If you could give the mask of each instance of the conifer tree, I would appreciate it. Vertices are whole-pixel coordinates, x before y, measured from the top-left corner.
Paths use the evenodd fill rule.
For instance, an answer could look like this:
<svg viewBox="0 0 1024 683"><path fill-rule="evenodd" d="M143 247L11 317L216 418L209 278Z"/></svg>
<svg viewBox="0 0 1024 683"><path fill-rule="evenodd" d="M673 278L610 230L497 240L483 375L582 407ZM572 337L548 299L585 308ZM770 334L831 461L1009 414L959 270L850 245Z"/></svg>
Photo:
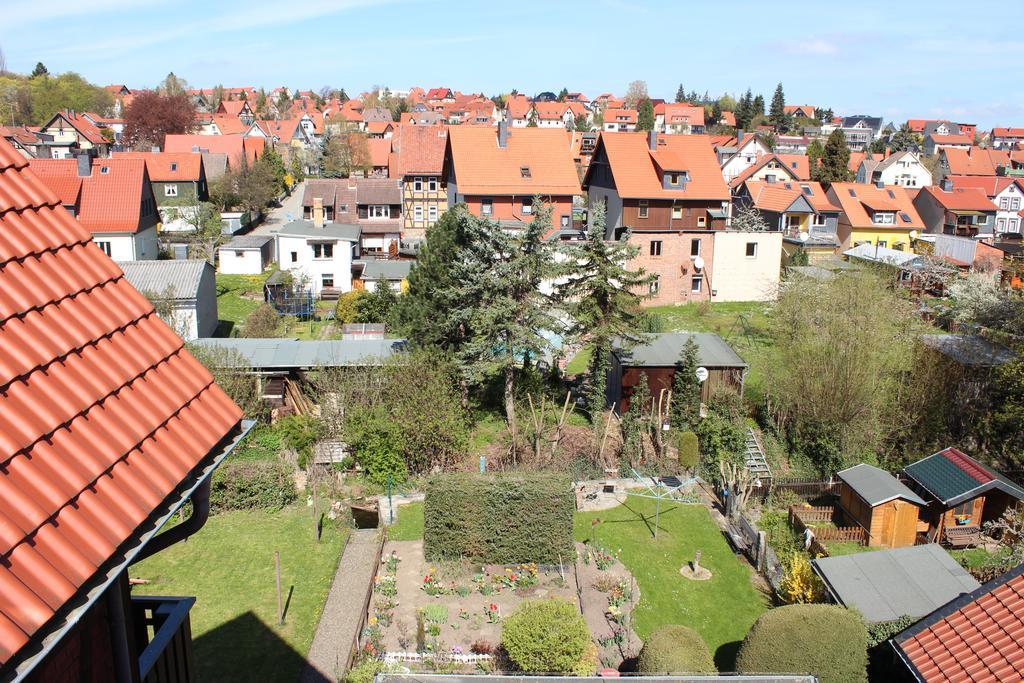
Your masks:
<svg viewBox="0 0 1024 683"><path fill-rule="evenodd" d="M782 84L779 82L776 88L771 103L769 114L769 118L771 123L778 131L783 132L786 124L785 103L785 98Z"/></svg>
<svg viewBox="0 0 1024 683"><path fill-rule="evenodd" d="M697 376L697 370L699 366L698 353L698 346L690 336L681 351L679 360L676 364L673 383L669 421L673 430L692 430L699 420L701 383Z"/></svg>
<svg viewBox="0 0 1024 683"><path fill-rule="evenodd" d="M686 101L686 93L682 84L680 84L677 90L675 97L675 103L682 103Z"/></svg>
<svg viewBox="0 0 1024 683"><path fill-rule="evenodd" d="M837 127L830 135L824 147L819 175L819 179L823 182L841 182L848 181L851 175L849 168L850 151L843 131Z"/></svg>
<svg viewBox="0 0 1024 683"><path fill-rule="evenodd" d="M639 105L637 124L637 130L644 131L650 131L654 129L655 122L653 104L649 98L645 98Z"/></svg>

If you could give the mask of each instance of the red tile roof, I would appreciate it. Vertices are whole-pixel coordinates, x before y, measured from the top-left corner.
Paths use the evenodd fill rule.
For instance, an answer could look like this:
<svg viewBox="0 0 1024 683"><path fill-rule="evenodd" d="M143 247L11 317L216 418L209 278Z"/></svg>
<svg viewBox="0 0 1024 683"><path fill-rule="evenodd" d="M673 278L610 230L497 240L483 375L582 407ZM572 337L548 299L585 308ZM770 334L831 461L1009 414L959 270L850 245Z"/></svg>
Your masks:
<svg viewBox="0 0 1024 683"><path fill-rule="evenodd" d="M891 185L880 188L871 184L845 183L832 183L828 194L832 201L838 203L846 217L846 221L854 228L863 228L867 227L906 230L923 230L925 226L914 206L911 197L903 187ZM903 221L901 216L897 216L895 224L874 225L866 208L879 211L894 211L898 213L907 213L910 222Z"/></svg>
<svg viewBox="0 0 1024 683"><path fill-rule="evenodd" d="M973 147L968 150L953 148L945 148L940 152L945 158L949 171L948 175L983 175L987 176L996 175L996 169L1001 166L1008 166L1010 161L1008 152L1004 150L997 150Z"/></svg>
<svg viewBox="0 0 1024 683"><path fill-rule="evenodd" d="M738 175L730 182L730 186L734 188L738 187L770 163L775 162L780 170L784 170L792 180L808 180L810 176L809 171L809 161L806 155L784 154L767 154L759 157L757 161Z"/></svg>
<svg viewBox="0 0 1024 683"><path fill-rule="evenodd" d="M638 120L638 111L633 109L609 108L603 112L603 121L606 123L618 122L616 123L627 123L636 124Z"/></svg>
<svg viewBox="0 0 1024 683"><path fill-rule="evenodd" d="M366 140L369 152L372 167L387 167L389 164L389 158L391 150L391 140L384 138L370 138Z"/></svg>
<svg viewBox="0 0 1024 683"><path fill-rule="evenodd" d="M202 164L202 155L198 153L144 152L114 152L113 158L130 158L141 159L145 162L148 175L150 180L156 182L197 181L201 178Z"/></svg>
<svg viewBox="0 0 1024 683"><path fill-rule="evenodd" d="M933 134L929 136L935 144L946 145L965 145L969 146L973 144L973 139L971 136L955 134L949 135L943 135Z"/></svg>
<svg viewBox="0 0 1024 683"><path fill-rule="evenodd" d="M396 164L393 177L399 178L406 175L420 173L428 175L441 175L448 130L443 127L408 125L400 125L393 139L394 156Z"/></svg>
<svg viewBox="0 0 1024 683"><path fill-rule="evenodd" d="M249 163L254 162L262 153L265 147L266 139L259 137L244 137L240 135L209 135L187 134L173 134L165 136L164 152L192 152L194 147L213 153L227 153L229 166L233 167L240 163L243 153Z"/></svg>
<svg viewBox="0 0 1024 683"><path fill-rule="evenodd" d="M247 124L235 115L221 113L212 115L212 121L222 135L245 134L250 128L252 124Z"/></svg>
<svg viewBox="0 0 1024 683"><path fill-rule="evenodd" d="M90 176L78 176L76 160L59 160L37 159L31 161L31 168L41 182L61 198L62 204L67 205L75 204L77 220L92 233L135 233L142 227L141 202L150 193L145 160L136 158L93 159ZM77 194L77 201L67 201Z"/></svg>
<svg viewBox="0 0 1024 683"><path fill-rule="evenodd" d="M992 683L1021 680L1021 673L1024 669L1024 564L970 593L951 602L894 637L893 644L902 661L914 674L917 679L929 683Z"/></svg>
<svg viewBox="0 0 1024 683"><path fill-rule="evenodd" d="M1002 127L992 128L992 135L995 137L1015 137L1024 138L1024 128Z"/></svg>
<svg viewBox="0 0 1024 683"><path fill-rule="evenodd" d="M219 104L215 113L215 115L230 115L237 119L246 107L248 103L244 100L222 100Z"/></svg>
<svg viewBox="0 0 1024 683"><path fill-rule="evenodd" d="M673 125L688 124L692 126L705 126L705 111L703 106L693 106L686 104L667 103L659 106L662 111L657 113L663 113L664 117L664 121L666 125Z"/></svg>
<svg viewBox="0 0 1024 683"><path fill-rule="evenodd" d="M103 137L101 130L91 121L83 115L66 111L56 113L47 124L43 126L43 130L47 129L56 122L59 118L65 121L81 135L92 144L104 144L108 141Z"/></svg>
<svg viewBox="0 0 1024 683"><path fill-rule="evenodd" d="M242 413L214 383L210 374L184 349L182 341L157 317L151 304L129 284L118 267L92 242L89 232L60 207L57 198L29 170L27 161L7 143L0 140L0 500L5 501L0 511L0 665L21 659L25 646L60 626L58 614L72 598L82 595L105 578L104 568L238 423Z"/></svg>
<svg viewBox="0 0 1024 683"><path fill-rule="evenodd" d="M522 128L510 129L506 148L498 146L497 132L493 127L475 126L453 126L449 131L447 152L453 164L459 193L470 195L575 195L580 193L580 184L571 153L571 135L565 129L547 128ZM530 169L529 177L523 177L522 170L525 166Z"/></svg>
<svg viewBox="0 0 1024 683"><path fill-rule="evenodd" d="M952 211L963 210L972 211L993 212L997 211L996 205L990 200L983 190L976 188L955 188L947 193L937 186L929 186L922 189L944 208Z"/></svg>
<svg viewBox="0 0 1024 683"><path fill-rule="evenodd" d="M955 189L964 189L973 188L982 190L989 198L995 197L1010 185L1015 183L1022 190L1024 190L1024 179L1005 176L947 176L947 179L951 181Z"/></svg>
<svg viewBox="0 0 1024 683"><path fill-rule="evenodd" d="M727 201L730 197L708 135L657 135L657 151L652 153L649 147L648 134L644 132L601 133L595 157L604 149L619 195L625 198L704 199ZM664 170L687 171L690 177L684 189L665 189L658 168L659 161ZM665 168L666 163L681 168Z"/></svg>
<svg viewBox="0 0 1024 683"><path fill-rule="evenodd" d="M820 183L812 181L789 182L789 181L770 183L758 180L748 180L745 184L747 191L757 208L776 212L783 211L794 203L801 195L815 211L839 212L840 208L832 204Z"/></svg>

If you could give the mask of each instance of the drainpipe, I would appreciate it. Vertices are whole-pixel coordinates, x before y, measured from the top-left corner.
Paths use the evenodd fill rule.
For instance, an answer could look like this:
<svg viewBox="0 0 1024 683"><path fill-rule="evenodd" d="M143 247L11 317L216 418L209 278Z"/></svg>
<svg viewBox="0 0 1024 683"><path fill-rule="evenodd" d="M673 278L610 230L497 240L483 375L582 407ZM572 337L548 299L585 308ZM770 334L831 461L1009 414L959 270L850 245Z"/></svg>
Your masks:
<svg viewBox="0 0 1024 683"><path fill-rule="evenodd" d="M212 477L208 477L200 485L191 496L193 507L192 513L189 518L180 524L156 536L145 546L134 560L133 564L141 561L187 538L200 530L205 524L209 516L211 483Z"/></svg>

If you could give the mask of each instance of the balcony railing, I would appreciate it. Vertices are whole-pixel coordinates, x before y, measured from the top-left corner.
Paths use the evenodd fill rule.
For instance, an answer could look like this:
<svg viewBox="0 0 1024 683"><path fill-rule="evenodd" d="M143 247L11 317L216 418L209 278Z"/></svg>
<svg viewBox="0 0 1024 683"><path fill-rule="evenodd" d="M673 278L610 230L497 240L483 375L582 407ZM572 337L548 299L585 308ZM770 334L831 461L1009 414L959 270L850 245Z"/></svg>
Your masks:
<svg viewBox="0 0 1024 683"><path fill-rule="evenodd" d="M136 643L141 653L138 660L140 680L146 683L190 683L197 680L193 658L189 612L195 601L195 597L178 597L132 596L131 605Z"/></svg>

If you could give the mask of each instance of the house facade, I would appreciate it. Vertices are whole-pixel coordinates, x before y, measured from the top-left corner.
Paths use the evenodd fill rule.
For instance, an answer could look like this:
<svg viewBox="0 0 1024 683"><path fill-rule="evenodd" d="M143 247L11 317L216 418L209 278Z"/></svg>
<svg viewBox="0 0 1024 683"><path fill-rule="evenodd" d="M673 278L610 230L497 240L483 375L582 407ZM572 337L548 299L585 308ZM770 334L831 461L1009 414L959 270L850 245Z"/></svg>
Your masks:
<svg viewBox="0 0 1024 683"><path fill-rule="evenodd" d="M283 226L275 236L278 264L281 271L290 271L316 297L332 296L351 291L353 262L359 255L360 229L357 225L325 222L321 206L314 210L314 220L296 220Z"/></svg>
<svg viewBox="0 0 1024 683"><path fill-rule="evenodd" d="M997 206L991 202L981 189L973 188L955 188L951 180L945 179L940 185L925 188L917 194L912 202L923 220L927 233L972 237L992 234L996 224Z"/></svg>
<svg viewBox="0 0 1024 683"><path fill-rule="evenodd" d="M605 132L628 132L635 131L638 121L638 112L632 109L612 108L608 108L603 111L602 120L603 120L602 129Z"/></svg>
<svg viewBox="0 0 1024 683"><path fill-rule="evenodd" d="M217 291L213 266L206 260L151 260L124 262L120 264L127 280L156 306L158 315L183 340L187 342L202 337L213 337L218 325Z"/></svg>
<svg viewBox="0 0 1024 683"><path fill-rule="evenodd" d="M783 232L743 231L728 229L713 232L713 277L708 277L712 302L770 301L777 298L780 285L783 236Z"/></svg>
<svg viewBox="0 0 1024 683"><path fill-rule="evenodd" d="M64 110L57 113L45 124L40 128L38 137L40 141L37 145L37 158L64 159L75 156L80 151L88 153L92 156L107 156L109 149L109 143L97 126L82 113L71 110Z"/></svg>
<svg viewBox="0 0 1024 683"><path fill-rule="evenodd" d="M647 293L649 305L711 300L715 254L714 232L725 228L730 198L708 138L694 135L660 135L652 133L602 133L583 183L589 197L591 213L599 205L606 211L606 239L626 239L640 250L631 266L641 267L655 278Z"/></svg>
<svg viewBox="0 0 1024 683"><path fill-rule="evenodd" d="M1024 218L1021 214L1024 209L1024 179L1007 176L948 176L947 180L952 181L952 187L956 189L964 189L973 188L982 190L985 194L997 208L995 219L995 231L997 235L1005 233L1020 234Z"/></svg>
<svg viewBox="0 0 1024 683"><path fill-rule="evenodd" d="M918 153L909 151L903 151L894 153L879 161L873 161L870 165L866 159L858 166L856 179L858 183L873 184L881 182L885 185L895 185L907 188L917 188L929 186L933 184L932 174L922 162Z"/></svg>
<svg viewBox="0 0 1024 683"><path fill-rule="evenodd" d="M208 189L202 154L197 153L141 152L114 152L114 158L130 158L141 159L145 162L154 198L161 216L160 230L170 232L190 232L195 230L194 219L200 203L209 200Z"/></svg>
<svg viewBox="0 0 1024 683"><path fill-rule="evenodd" d="M433 226L447 208L447 194L442 175L448 130L444 127L428 127L409 125L402 125L392 139L391 168L389 175L401 182L403 236L414 238L424 238L428 228Z"/></svg>
<svg viewBox="0 0 1024 683"><path fill-rule="evenodd" d="M837 235L842 251L863 244L870 244L878 247L913 252L911 232L924 230L925 226L905 188L894 186L864 185L855 183L833 183L827 193L830 202L841 209L838 225Z"/></svg>
<svg viewBox="0 0 1024 683"><path fill-rule="evenodd" d="M717 147L717 152L724 181L729 183L757 162L761 157L773 153L758 135L746 134L742 131L737 131L737 138Z"/></svg>

